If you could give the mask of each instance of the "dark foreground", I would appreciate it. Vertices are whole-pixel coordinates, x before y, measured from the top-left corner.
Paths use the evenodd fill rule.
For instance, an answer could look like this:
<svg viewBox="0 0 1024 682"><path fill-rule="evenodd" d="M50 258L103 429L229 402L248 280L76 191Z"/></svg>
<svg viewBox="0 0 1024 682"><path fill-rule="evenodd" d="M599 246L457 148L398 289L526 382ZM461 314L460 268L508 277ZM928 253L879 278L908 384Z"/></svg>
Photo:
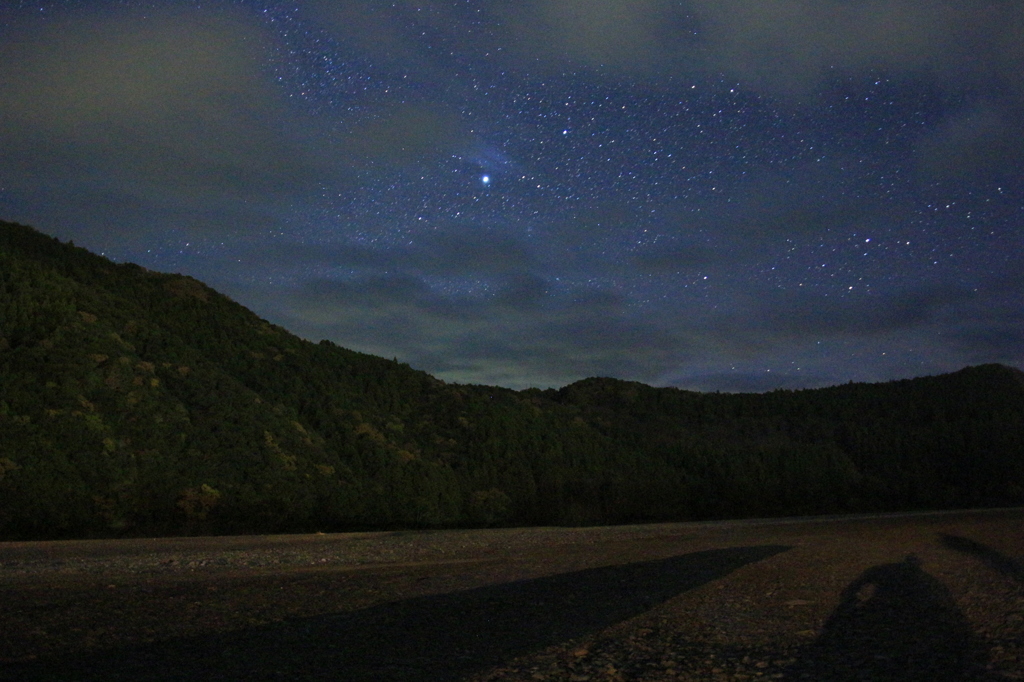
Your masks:
<svg viewBox="0 0 1024 682"><path fill-rule="evenodd" d="M0 544L0 680L591 680L1024 680L1024 509L819 520L729 522L578 529L531 529Z"/></svg>

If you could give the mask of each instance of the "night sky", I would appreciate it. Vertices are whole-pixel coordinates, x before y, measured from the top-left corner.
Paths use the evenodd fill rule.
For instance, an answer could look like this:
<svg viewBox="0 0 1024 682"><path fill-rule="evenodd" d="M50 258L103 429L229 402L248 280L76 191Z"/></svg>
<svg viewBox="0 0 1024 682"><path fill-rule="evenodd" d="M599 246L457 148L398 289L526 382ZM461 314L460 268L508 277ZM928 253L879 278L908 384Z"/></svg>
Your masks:
<svg viewBox="0 0 1024 682"><path fill-rule="evenodd" d="M298 335L406 362L447 381L555 388L590 375L701 390L758 391L921 376L992 361L1024 367L1024 4L1019 0L371 0L5 1L0 2L0 219L21 222L116 260L194 276Z"/></svg>

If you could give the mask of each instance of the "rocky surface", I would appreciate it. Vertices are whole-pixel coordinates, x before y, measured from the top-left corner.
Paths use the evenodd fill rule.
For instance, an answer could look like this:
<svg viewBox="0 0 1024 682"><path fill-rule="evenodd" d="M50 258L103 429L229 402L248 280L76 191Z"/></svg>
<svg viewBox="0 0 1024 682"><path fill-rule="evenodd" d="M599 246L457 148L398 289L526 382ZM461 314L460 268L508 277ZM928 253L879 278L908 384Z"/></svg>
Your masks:
<svg viewBox="0 0 1024 682"><path fill-rule="evenodd" d="M303 680L745 680L1024 680L1024 509L920 515L659 525L576 529L554 528L0 544L0 680Z"/></svg>

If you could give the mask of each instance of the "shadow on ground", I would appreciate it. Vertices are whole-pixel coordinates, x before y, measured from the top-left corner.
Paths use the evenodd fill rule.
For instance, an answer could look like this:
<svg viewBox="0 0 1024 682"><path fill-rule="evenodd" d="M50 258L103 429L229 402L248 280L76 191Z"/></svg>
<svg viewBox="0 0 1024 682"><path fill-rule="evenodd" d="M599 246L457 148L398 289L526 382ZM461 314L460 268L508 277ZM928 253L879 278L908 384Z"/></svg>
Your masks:
<svg viewBox="0 0 1024 682"><path fill-rule="evenodd" d="M944 682L991 679L985 668L986 652L973 633L967 620L944 585L921 569L919 559L909 555L903 562L876 566L869 569L843 591L840 604L830 616L817 640L805 651L801 659L787 674L787 679L830 680L840 681L885 680Z"/></svg>
<svg viewBox="0 0 1024 682"><path fill-rule="evenodd" d="M385 604L355 612L300 619L242 631L21 664L0 671L1 680L192 680L374 680L417 681L454 680L541 648L592 633L639 614L679 594L722 577L747 564L768 558L790 548L782 546L762 546L703 551L660 560L594 569Z"/></svg>
<svg viewBox="0 0 1024 682"><path fill-rule="evenodd" d="M943 545L956 551L974 556L994 570L1021 583L1024 583L1024 565L1017 561L983 544L960 536L941 534L940 537Z"/></svg>

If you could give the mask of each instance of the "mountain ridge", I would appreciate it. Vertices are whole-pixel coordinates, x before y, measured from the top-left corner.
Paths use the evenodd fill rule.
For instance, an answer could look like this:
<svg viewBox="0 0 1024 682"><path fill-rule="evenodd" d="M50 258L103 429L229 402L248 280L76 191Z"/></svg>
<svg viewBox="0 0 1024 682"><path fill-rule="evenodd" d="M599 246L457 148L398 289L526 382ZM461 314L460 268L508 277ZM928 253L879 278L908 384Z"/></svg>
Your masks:
<svg viewBox="0 0 1024 682"><path fill-rule="evenodd" d="M0 539L194 533L231 533L508 524L578 524L1019 504L1024 497L1024 372L1000 365L984 365L934 377L760 394L708 394L596 377L548 390L448 384L407 365L293 335L191 277L153 272L132 264L118 264L24 226L0 221L0 496Z"/></svg>

